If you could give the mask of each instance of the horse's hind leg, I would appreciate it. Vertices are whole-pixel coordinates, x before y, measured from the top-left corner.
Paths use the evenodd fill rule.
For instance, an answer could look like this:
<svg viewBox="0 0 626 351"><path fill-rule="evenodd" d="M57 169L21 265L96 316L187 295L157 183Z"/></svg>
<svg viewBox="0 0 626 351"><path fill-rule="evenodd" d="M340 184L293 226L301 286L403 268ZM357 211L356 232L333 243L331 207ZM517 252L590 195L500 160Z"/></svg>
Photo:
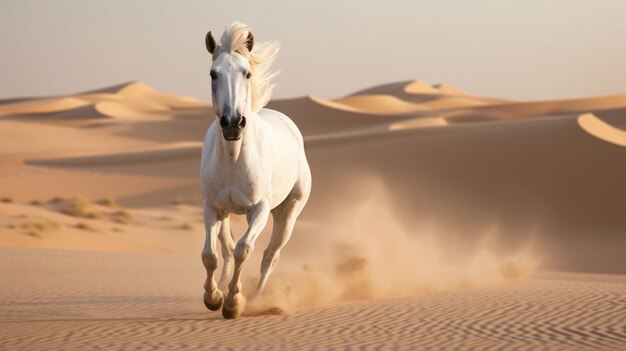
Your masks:
<svg viewBox="0 0 626 351"><path fill-rule="evenodd" d="M306 197L291 195L272 211L273 221L273 229L270 242L264 252L261 267L261 277L258 285L256 294L259 295L263 290L271 273L272 273L278 261L280 255L280 251L288 241L291 235L297 218L306 203Z"/></svg>
<svg viewBox="0 0 626 351"><path fill-rule="evenodd" d="M217 241L218 233L220 229L222 221L218 217L217 211L205 204L204 207L204 216L206 235L205 244L202 253L202 260L207 273L207 277L204 286L205 291L204 298L205 306L209 309L215 311L222 307L224 296L222 292L218 288L213 278L213 274L217 267Z"/></svg>
<svg viewBox="0 0 626 351"><path fill-rule="evenodd" d="M233 266L234 262L233 251L235 246L230 225L229 217L227 216L222 220L222 224L219 233L219 238L221 245L221 250L224 262L220 279L218 285L221 288L226 288L229 279L232 273Z"/></svg>

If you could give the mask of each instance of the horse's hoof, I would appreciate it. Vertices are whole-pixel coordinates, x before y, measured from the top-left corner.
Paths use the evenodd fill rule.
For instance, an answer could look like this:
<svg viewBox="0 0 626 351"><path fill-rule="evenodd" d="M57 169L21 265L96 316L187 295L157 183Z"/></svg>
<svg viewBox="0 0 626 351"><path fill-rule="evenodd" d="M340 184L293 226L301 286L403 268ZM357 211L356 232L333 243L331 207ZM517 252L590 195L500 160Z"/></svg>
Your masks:
<svg viewBox="0 0 626 351"><path fill-rule="evenodd" d="M242 314L245 309L246 305L246 300L242 293L238 293L233 296L232 301L225 300L222 310L222 314L225 319L234 319L238 317Z"/></svg>
<svg viewBox="0 0 626 351"><path fill-rule="evenodd" d="M222 292L218 289L217 288L209 298L209 296L207 292L204 293L204 298L203 298L205 306L211 311L215 311L219 310L222 306L224 301L224 296Z"/></svg>

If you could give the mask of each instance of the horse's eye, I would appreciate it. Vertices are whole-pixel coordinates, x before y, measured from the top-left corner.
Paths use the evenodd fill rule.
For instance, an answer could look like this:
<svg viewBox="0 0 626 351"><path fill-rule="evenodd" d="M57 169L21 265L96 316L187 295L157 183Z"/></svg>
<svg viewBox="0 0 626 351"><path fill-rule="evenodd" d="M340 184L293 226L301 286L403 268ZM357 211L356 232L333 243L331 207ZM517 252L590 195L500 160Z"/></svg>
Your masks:
<svg viewBox="0 0 626 351"><path fill-rule="evenodd" d="M217 79L217 75L215 71L210 71L210 75L211 79Z"/></svg>
<svg viewBox="0 0 626 351"><path fill-rule="evenodd" d="M248 79L251 77L251 72L248 71L248 73L247 71L245 76L247 80Z"/></svg>

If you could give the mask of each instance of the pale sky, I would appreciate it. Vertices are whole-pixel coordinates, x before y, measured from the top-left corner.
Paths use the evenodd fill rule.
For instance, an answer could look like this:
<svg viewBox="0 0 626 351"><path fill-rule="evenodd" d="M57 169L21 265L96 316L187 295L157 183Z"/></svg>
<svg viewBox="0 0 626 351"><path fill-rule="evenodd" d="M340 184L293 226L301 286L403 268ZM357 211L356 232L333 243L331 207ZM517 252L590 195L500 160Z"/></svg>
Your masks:
<svg viewBox="0 0 626 351"><path fill-rule="evenodd" d="M309 1L209 1L125 0L90 1L58 0L53 1L0 0L0 98L73 93L116 84L131 80L141 80L158 89L208 101L210 56L204 48L204 34L210 29L219 36L228 22L239 20L252 26L256 40L279 40L283 47L275 66L281 70L275 97L314 95L327 98L339 97L370 86L404 80L421 79L431 83L445 82L474 94L515 99L542 99L578 97L626 92L626 0L584 1L567 0L481 1L388 1L359 0Z"/></svg>

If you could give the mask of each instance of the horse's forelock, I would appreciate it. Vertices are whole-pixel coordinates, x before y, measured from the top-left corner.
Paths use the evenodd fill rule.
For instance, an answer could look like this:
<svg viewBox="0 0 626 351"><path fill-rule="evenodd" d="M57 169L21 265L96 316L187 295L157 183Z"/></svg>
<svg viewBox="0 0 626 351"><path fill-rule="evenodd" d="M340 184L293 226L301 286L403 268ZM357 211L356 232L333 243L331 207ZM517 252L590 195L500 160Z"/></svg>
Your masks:
<svg viewBox="0 0 626 351"><path fill-rule="evenodd" d="M254 44L252 51L248 50L248 35L251 31L251 27L239 22L235 22L227 27L220 39L220 43L213 54L213 61L223 52L238 53L248 60L252 76L251 77L252 110L256 112L262 108L269 102L274 86L271 79L278 73L270 70L271 63L273 62L279 49L278 42L260 42Z"/></svg>

